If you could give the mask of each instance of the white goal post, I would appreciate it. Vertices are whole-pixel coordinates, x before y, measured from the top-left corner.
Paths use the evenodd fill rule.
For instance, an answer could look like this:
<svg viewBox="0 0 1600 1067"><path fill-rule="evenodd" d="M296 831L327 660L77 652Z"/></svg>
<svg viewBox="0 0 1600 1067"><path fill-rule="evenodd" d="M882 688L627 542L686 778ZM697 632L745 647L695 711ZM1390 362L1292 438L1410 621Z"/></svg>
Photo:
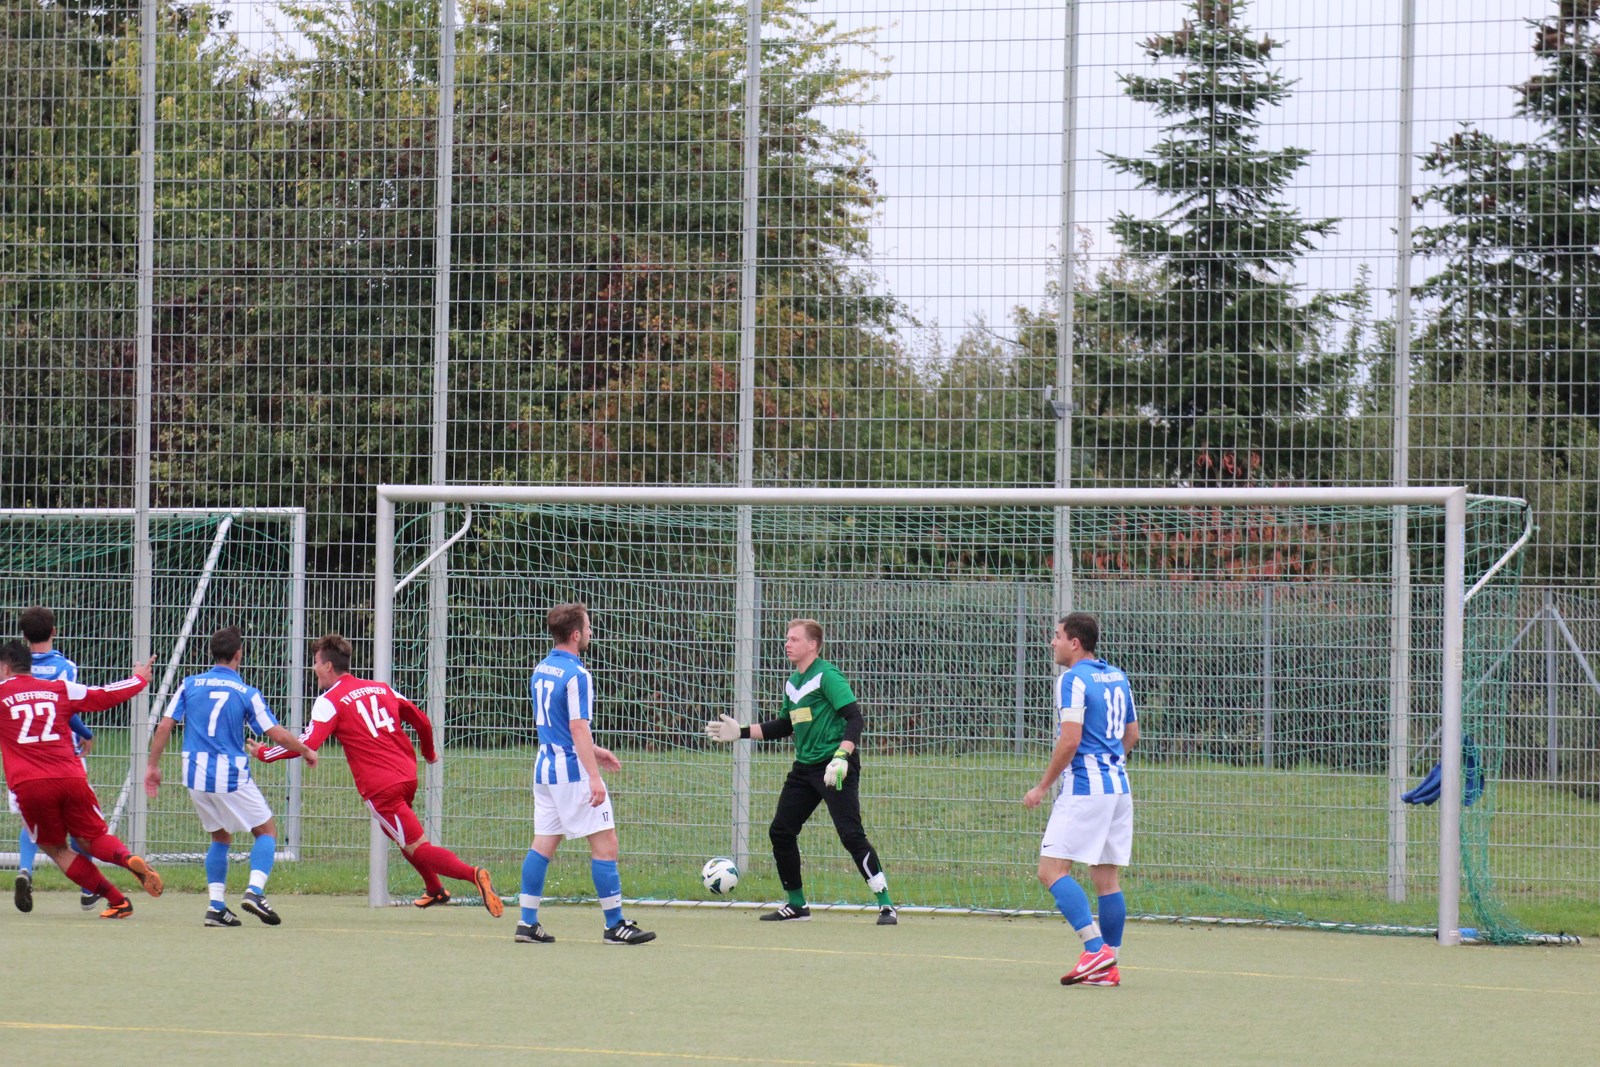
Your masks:
<svg viewBox="0 0 1600 1067"><path fill-rule="evenodd" d="M734 705L743 722L753 709L750 676L754 625L743 608L753 602L754 570L748 536L751 509L801 506L990 509L1008 506L1055 510L1059 548L1073 508L1428 507L1442 509L1443 521L1439 700L1441 793L1439 802L1437 939L1447 945L1460 943L1463 691L1467 493L1465 487L1221 489L1033 489L570 487L382 485L377 488L373 672L376 679L389 681L394 667L396 575L396 504L473 505L717 506L739 509L741 541L737 570L739 617L736 624ZM388 842L374 823L371 836L369 899L373 906L388 905ZM443 663L448 630L447 602L441 589L431 589L428 663ZM431 552L410 574L430 565L435 579L448 578L448 546L438 512L431 526ZM1057 552L1066 565L1055 570L1057 608L1071 608L1071 556ZM735 850L741 852L748 819L735 813Z"/></svg>

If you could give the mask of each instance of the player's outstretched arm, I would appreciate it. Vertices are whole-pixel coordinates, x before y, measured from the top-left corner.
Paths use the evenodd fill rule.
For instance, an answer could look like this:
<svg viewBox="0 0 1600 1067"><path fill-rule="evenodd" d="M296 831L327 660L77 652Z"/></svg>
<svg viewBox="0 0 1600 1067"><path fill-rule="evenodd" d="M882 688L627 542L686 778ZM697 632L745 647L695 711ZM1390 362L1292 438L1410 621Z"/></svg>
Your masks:
<svg viewBox="0 0 1600 1067"><path fill-rule="evenodd" d="M313 708L313 721L302 733L299 739L303 748L315 751L333 732L337 718L337 712L325 697L319 697ZM284 759L298 757L300 752L281 744L269 746L252 740L245 743L248 752L262 762L273 762Z"/></svg>
<svg viewBox="0 0 1600 1067"><path fill-rule="evenodd" d="M708 738L716 743L729 743L740 740L742 736L756 737L753 730L748 734L743 734L740 724L734 717L726 714L721 714L718 719L707 721L705 725L705 732Z"/></svg>
<svg viewBox="0 0 1600 1067"><path fill-rule="evenodd" d="M67 688L68 705L73 713L105 711L123 704L145 689L149 680L148 673L140 674L137 669L133 676L105 687L87 687L74 682L65 684ZM149 663L142 665L148 670Z"/></svg>
<svg viewBox="0 0 1600 1067"><path fill-rule="evenodd" d="M265 730L265 736L275 741L279 745L304 759L308 767L315 767L318 761L318 756L316 751L306 746L302 741L281 725L275 725Z"/></svg>
<svg viewBox="0 0 1600 1067"><path fill-rule="evenodd" d="M762 740L776 740L793 734L792 724L788 719L782 718L742 728L734 717L722 713L718 719L705 722L705 733L710 740L720 743L730 743L741 739Z"/></svg>

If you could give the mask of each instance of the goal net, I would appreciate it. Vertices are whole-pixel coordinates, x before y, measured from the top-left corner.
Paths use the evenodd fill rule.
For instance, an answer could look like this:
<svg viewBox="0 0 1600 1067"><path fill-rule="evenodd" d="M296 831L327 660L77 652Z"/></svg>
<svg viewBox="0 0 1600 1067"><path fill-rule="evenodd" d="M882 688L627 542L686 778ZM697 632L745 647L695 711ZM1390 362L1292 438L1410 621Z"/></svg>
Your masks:
<svg viewBox="0 0 1600 1067"><path fill-rule="evenodd" d="M148 801L142 787L149 731L183 676L210 667L209 636L221 626L240 625L247 634L250 681L261 689L287 725L298 727L304 683L304 511L297 508L250 508L227 511L153 508L150 513L151 599L148 625L156 664L149 693L124 707L87 719L96 736L86 763L109 824L136 851L167 861L203 853L205 841L172 758L160 796ZM15 636L18 612L31 605L49 606L57 618L56 648L79 665L79 681L96 686L127 676L132 666L135 625L135 516L132 509L0 509L0 614L7 638ZM300 768L294 765L257 770L258 781L285 824L279 838L285 853L293 856L299 836ZM15 864L20 820L0 812L0 864Z"/></svg>
<svg viewBox="0 0 1600 1067"><path fill-rule="evenodd" d="M403 691L428 702L445 754L427 792L429 821L453 847L503 869L516 866L531 837L531 767L536 742L526 685L532 667L548 650L544 613L559 601L584 600L593 614L597 742L618 752L625 769L610 776L630 897L706 901L697 873L708 856L732 854L741 866L739 901L781 900L765 834L793 746L708 745L700 724L723 711L747 722L773 717L790 668L781 649L788 619L816 617L827 631L823 653L851 682L867 717L861 787L866 828L883 859L897 903L1017 912L1050 907L1032 874L1047 813L1019 804L1045 767L1054 734L1052 620L1069 607L1099 616L1102 654L1129 674L1142 733L1129 765L1135 800L1135 855L1123 883L1132 909L1146 915L1289 923L1514 939L1524 934L1493 894L1497 687L1487 662L1505 644L1527 510L1521 501L1467 498L1462 490L1191 491L549 490L381 487L375 664ZM870 898L821 809L801 837L810 899L867 904ZM385 902L389 879L409 892L414 875L378 842L372 899ZM592 897L585 863L554 865L547 896ZM1439 804L1413 807L1400 798L1437 763L1446 771ZM1410 558L1405 582L1395 578L1397 522Z"/></svg>

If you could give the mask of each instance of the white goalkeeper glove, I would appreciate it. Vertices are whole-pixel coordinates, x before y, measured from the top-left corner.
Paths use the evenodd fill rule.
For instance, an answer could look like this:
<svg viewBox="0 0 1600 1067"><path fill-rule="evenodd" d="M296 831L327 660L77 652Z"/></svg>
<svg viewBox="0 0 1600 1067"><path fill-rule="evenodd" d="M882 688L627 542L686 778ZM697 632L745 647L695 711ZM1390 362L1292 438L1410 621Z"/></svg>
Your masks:
<svg viewBox="0 0 1600 1067"><path fill-rule="evenodd" d="M705 733L710 740L721 743L729 743L739 740L741 736L741 726L735 718L726 714L721 714L718 719L705 722Z"/></svg>
<svg viewBox="0 0 1600 1067"><path fill-rule="evenodd" d="M848 753L840 747L829 762L824 772L824 784L841 790L849 773L849 765L847 761Z"/></svg>

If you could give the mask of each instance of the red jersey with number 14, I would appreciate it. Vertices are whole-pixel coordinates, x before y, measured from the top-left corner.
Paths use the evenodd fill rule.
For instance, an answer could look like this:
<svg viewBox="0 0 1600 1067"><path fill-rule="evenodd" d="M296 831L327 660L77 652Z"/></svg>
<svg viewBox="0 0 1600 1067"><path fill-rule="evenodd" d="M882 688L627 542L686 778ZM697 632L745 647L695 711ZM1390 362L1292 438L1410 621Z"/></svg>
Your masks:
<svg viewBox="0 0 1600 1067"><path fill-rule="evenodd" d="M315 751L330 737L337 739L344 751L357 791L365 798L392 785L417 782L416 752L400 723L412 725L425 758L432 763L435 757L431 722L413 703L385 684L345 674L316 700L312 712L312 721L299 740ZM266 763L297 755L281 746L260 749L259 758Z"/></svg>
<svg viewBox="0 0 1600 1067"><path fill-rule="evenodd" d="M48 778L86 778L86 772L74 749L68 721L74 713L103 711L126 702L144 689L147 681L137 676L103 687L89 687L73 682L37 679L29 675L15 675L0 684L0 748L7 784L14 792L19 783Z"/></svg>

